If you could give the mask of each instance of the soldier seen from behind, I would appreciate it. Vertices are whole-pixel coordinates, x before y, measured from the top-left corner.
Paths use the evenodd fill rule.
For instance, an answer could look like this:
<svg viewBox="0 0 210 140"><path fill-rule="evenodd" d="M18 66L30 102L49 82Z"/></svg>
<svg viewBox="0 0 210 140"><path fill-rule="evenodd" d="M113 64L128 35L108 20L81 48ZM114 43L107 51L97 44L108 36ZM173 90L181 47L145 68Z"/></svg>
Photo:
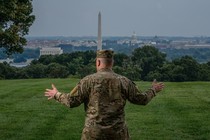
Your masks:
<svg viewBox="0 0 210 140"><path fill-rule="evenodd" d="M84 103L85 109L86 114L84 127L82 133L81 140L129 140L130 138L126 124L125 119L125 113L124 108L127 100L134 104L145 105L150 102L152 98L156 96L156 93L160 92L164 88L164 84L153 81L151 88L144 92L138 89L136 85L132 81L125 77L115 73L112 71L113 61L113 51L109 50L101 50L97 51L96 66L97 72L82 79L71 92L66 94L58 91L56 87L52 83L52 89L46 89L45 96L49 99L54 99L59 102L71 108L76 107L83 103Z"/></svg>

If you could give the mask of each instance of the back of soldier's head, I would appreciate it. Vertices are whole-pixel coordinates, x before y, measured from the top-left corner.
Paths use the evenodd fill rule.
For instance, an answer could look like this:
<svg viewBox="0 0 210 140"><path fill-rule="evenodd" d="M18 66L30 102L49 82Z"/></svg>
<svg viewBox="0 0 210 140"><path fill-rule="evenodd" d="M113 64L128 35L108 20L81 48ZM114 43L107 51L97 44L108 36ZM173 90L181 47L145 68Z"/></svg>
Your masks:
<svg viewBox="0 0 210 140"><path fill-rule="evenodd" d="M97 53L97 60L99 60L104 64L108 66L113 64L113 56L114 52L111 50L98 50Z"/></svg>

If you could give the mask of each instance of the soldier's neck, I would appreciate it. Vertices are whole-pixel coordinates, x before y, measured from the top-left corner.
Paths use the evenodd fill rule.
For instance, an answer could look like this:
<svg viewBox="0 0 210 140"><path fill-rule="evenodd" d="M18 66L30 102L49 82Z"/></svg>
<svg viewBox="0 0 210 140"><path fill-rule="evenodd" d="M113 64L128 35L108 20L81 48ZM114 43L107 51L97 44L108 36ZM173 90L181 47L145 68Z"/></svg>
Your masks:
<svg viewBox="0 0 210 140"><path fill-rule="evenodd" d="M99 71L108 71L106 70L111 71L112 71L112 67L101 67L97 69L97 73Z"/></svg>

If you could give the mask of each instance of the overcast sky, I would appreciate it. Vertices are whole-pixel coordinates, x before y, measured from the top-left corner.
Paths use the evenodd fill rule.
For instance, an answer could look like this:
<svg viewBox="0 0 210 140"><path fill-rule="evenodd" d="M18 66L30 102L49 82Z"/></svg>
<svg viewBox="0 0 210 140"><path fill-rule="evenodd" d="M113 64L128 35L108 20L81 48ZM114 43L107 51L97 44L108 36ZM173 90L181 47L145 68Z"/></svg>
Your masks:
<svg viewBox="0 0 210 140"><path fill-rule="evenodd" d="M33 0L33 14L37 17L30 29L29 36L97 36L97 20L99 11L101 11L102 17L102 36L131 36L135 30L135 33L139 36L210 36L210 0Z"/></svg>

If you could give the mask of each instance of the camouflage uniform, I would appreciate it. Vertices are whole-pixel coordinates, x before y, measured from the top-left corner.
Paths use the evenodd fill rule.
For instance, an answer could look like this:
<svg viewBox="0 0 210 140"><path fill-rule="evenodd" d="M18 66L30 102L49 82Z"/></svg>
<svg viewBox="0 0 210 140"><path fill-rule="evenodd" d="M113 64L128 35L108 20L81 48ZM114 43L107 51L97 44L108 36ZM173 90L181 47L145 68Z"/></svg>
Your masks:
<svg viewBox="0 0 210 140"><path fill-rule="evenodd" d="M70 94L64 94L57 92L54 98L61 103L66 105L71 108L76 107L83 103L85 107L86 116L84 128L82 134L82 140L129 140L129 136L127 127L125 121L125 116L124 107L127 100L135 104L144 105L148 103L155 95L155 90L150 89L145 92L138 90L134 83L127 78L123 76L119 75L115 73L110 69L101 69L96 73L88 76L82 79L74 89L72 90Z"/></svg>

